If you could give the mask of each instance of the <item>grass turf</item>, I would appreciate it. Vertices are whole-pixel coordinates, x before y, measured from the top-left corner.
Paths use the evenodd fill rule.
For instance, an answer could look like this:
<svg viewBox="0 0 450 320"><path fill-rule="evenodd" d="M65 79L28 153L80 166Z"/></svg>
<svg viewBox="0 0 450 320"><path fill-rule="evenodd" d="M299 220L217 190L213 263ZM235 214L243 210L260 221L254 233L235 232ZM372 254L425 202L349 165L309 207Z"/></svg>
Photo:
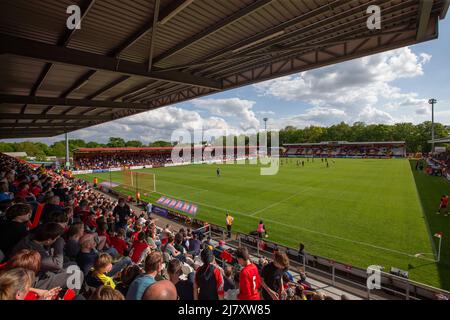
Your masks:
<svg viewBox="0 0 450 320"><path fill-rule="evenodd" d="M425 253L425 257L433 259L434 239L429 232L446 231L444 227L449 225L450 217L434 216L440 196L450 185L442 179L430 177L412 171L410 162L406 160L335 159L328 168L318 159L305 161L305 167L298 167L295 159L290 159L288 163L284 162L276 176L260 176L260 166L231 164L215 165L199 165L139 170L155 173L157 192L142 198L153 201L159 198L162 194L199 204L198 218L219 225L225 225L225 212L230 212L235 218L233 230L247 233L255 230L260 218L264 221L271 240L297 249L299 242L304 243L308 252L363 268L373 264L383 265L387 271L392 266L409 271L411 279L434 286L450 289L448 266L450 257L445 251L449 247L444 244L441 264L413 257L417 253ZM101 180L110 180L110 172L78 176L91 182L94 176ZM122 172L111 172L111 181L120 184L122 180ZM221 168L221 177L216 177L216 166Z"/></svg>

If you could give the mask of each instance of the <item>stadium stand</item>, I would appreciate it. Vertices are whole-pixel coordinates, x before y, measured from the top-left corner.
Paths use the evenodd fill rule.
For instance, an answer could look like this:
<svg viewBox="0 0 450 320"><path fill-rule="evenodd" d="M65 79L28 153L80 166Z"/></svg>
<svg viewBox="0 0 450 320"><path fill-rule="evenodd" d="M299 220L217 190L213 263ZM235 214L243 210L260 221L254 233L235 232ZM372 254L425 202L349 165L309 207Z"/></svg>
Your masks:
<svg viewBox="0 0 450 320"><path fill-rule="evenodd" d="M1 299L58 299L63 291L65 299L101 299L137 299L155 298L146 289L156 282L170 280L175 286L178 297L183 300L193 299L193 289L198 287L200 292L211 287L204 281L213 281L217 291L212 293L215 298L237 299L239 287L246 284L238 279L242 269L241 248L249 252L249 258L258 269L264 284L272 288L272 295L262 294L267 299L302 300L348 299L370 298L375 299L398 297L415 299L445 297L445 292L391 276L385 279L389 285L385 289L383 294L367 294L365 287L354 279L359 277L363 283L367 275L363 270L290 248L283 247L250 235L237 234L225 244L226 229L171 212L165 217L149 215L141 208L115 194L104 194L86 182L74 178L67 172L37 166L0 154L1 215L0 226L0 247L2 259L0 269ZM71 267L79 270L82 285L77 288L67 288L67 274L65 270ZM290 267L277 271L273 269L272 258ZM212 265L215 272L215 277L205 277L205 265ZM18 285L25 278L30 280L24 285ZM49 246L53 249L49 252L43 248ZM407 295L401 292L407 286Z"/></svg>
<svg viewBox="0 0 450 320"><path fill-rule="evenodd" d="M193 147L188 154L184 154L177 159L171 157L174 147L152 147L130 148L81 148L74 150L74 166L75 170L90 170L139 166L158 167L170 164L174 161L191 163L199 155L204 157L196 160L201 161L211 161L234 160L239 158L252 157L256 156L257 148L252 146L248 147L224 147L222 152L216 154L215 148L211 146Z"/></svg>
<svg viewBox="0 0 450 320"><path fill-rule="evenodd" d="M176 286L178 297L191 298L193 287L198 285L201 298L206 296L200 293L208 287L205 281L218 281L216 297L231 296L230 290L238 290L236 281L229 281L241 270L231 248L222 248L221 254L214 258L213 252L216 242L205 235L206 229L194 236L192 230L182 228L175 231L168 226L164 228L156 227L155 220L138 210L133 210L123 199L115 200L108 196L99 194L88 184L70 177L67 173L30 165L2 154L0 159L2 191L0 233L1 250L4 257L1 267L0 279L2 299L56 299L62 290L66 291L64 296L73 299L98 299L99 290L114 290L107 295L112 299L123 296L132 299L145 299L147 288L156 281L169 280ZM298 283L288 281L278 290L282 299L325 299L325 295L316 293L311 286L307 289ZM75 289L67 287L66 269L71 266L78 268L83 276L83 286ZM217 261L225 256L222 252L228 252L232 270L225 275L225 261L221 266ZM215 278L202 277L206 265L213 265L217 272ZM190 242L200 241L201 252L189 251ZM16 282L22 279L18 276L19 270L30 280L22 287ZM162 261L167 263L168 269L162 269ZM44 246L50 246L52 254L45 250ZM225 281L229 290L224 291ZM7 292L15 292L8 297Z"/></svg>
<svg viewBox="0 0 450 320"><path fill-rule="evenodd" d="M404 141L381 142L356 142L337 141L333 142L308 143L294 144L285 144L284 146L286 150L283 156L290 157L318 157L351 158L398 158L406 156L406 149Z"/></svg>

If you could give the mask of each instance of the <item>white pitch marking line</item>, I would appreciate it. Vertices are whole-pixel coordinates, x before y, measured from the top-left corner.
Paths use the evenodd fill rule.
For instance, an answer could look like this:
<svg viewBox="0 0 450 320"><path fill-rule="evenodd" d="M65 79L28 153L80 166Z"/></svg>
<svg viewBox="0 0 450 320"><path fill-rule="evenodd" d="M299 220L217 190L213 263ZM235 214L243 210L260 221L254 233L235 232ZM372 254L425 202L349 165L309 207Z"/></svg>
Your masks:
<svg viewBox="0 0 450 320"><path fill-rule="evenodd" d="M301 194L314 188L307 188L286 198L282 200L265 207L250 214L247 215L250 216L254 216L259 213L276 206L297 196L300 194Z"/></svg>
<svg viewBox="0 0 450 320"><path fill-rule="evenodd" d="M332 235L322 232L309 229L302 227L295 226L287 224L277 221L266 218L263 220L276 224L292 228L293 229L301 230L312 233L336 239L369 247L390 252L429 261L435 261L430 259L422 257L415 257L415 254L410 254L406 252L401 251L387 248L360 241L354 240L349 239L334 235ZM200 202L193 201L188 199L183 199L173 195L165 194L159 192L155 192L155 193L179 199L185 201L191 202L211 208L217 209L226 212L232 212L238 215L245 216L254 219L260 219L257 217L255 217L249 214L223 208ZM292 239L283 236L279 234L278 237L288 239Z"/></svg>

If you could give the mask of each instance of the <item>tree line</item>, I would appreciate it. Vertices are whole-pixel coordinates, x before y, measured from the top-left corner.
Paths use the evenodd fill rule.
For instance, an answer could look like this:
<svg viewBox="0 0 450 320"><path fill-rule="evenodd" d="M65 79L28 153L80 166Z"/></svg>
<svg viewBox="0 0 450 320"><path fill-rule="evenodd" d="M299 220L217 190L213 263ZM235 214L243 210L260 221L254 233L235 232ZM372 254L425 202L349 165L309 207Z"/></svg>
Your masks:
<svg viewBox="0 0 450 320"><path fill-rule="evenodd" d="M28 156L35 157L39 160L43 160L48 156L65 157L65 140L61 140L50 145L40 142L33 142L29 141L8 143L9 142L0 142L0 152L26 152ZM173 145L169 142L163 141L157 141L147 144L141 142L136 140L132 140L126 141L122 138L118 137L110 137L107 143L100 143L92 141L88 142L81 139L69 139L69 151L71 155L75 149L82 148L101 148L136 147L164 147Z"/></svg>
<svg viewBox="0 0 450 320"><path fill-rule="evenodd" d="M431 144L427 142L431 139L431 133L432 123L428 121L417 125L410 123L399 123L391 125L383 124L366 124L362 122L356 122L351 125L343 122L328 127L316 126L310 126L303 128L297 128L292 126L288 126L279 131L279 145L297 143L316 143L328 141L371 142L406 141L407 153L414 153L421 152L426 153L431 151ZM435 139L446 137L449 135L450 127L439 123L435 123ZM226 137L219 137L216 141L226 144ZM271 146L270 132L268 132L268 147ZM245 144L249 144L250 139L245 136ZM234 137L235 141L242 141L238 137ZM450 144L444 146L450 151Z"/></svg>
<svg viewBox="0 0 450 320"><path fill-rule="evenodd" d="M366 124L362 122L356 122L351 125L342 122L338 124L327 127L315 126L310 126L303 128L298 128L289 126L279 131L280 146L287 143L315 143L325 141L372 142L379 141L406 141L407 149L407 153L428 152L431 150L431 146L428 142L431 138L431 122L427 121L417 125L410 123L398 123L393 125L381 124ZM6 142L0 142L0 152L25 152L30 156L43 159L49 156L63 157L65 154L65 141L61 140L50 145L40 142L30 142L30 141L10 143ZM69 150L71 154L76 148L127 147L165 147L174 145L170 142L161 140L146 144L136 140L131 140L127 141L119 137L110 137L107 143L100 143L92 141L88 142L81 139L69 140ZM435 135L436 139L449 136L449 127L439 123L435 123ZM248 146L249 140L246 136L246 143ZM450 145L446 145L448 151L450 149Z"/></svg>

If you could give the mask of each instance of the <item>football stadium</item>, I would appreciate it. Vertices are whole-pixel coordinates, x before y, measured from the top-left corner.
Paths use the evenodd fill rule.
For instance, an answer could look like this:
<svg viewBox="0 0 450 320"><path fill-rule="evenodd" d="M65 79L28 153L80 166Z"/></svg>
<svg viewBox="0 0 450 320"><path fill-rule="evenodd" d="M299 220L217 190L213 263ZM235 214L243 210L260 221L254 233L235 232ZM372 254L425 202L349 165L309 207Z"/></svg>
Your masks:
<svg viewBox="0 0 450 320"><path fill-rule="evenodd" d="M449 211L450 177L450 97L443 81L448 80L448 63L431 64L449 44L450 36L438 27L448 25L449 0L333 0L145 0L125 1L103 0L6 0L1 2L0 118L0 300L231 300L446 300L450 299L450 222ZM187 305L177 315L190 313Z"/></svg>

